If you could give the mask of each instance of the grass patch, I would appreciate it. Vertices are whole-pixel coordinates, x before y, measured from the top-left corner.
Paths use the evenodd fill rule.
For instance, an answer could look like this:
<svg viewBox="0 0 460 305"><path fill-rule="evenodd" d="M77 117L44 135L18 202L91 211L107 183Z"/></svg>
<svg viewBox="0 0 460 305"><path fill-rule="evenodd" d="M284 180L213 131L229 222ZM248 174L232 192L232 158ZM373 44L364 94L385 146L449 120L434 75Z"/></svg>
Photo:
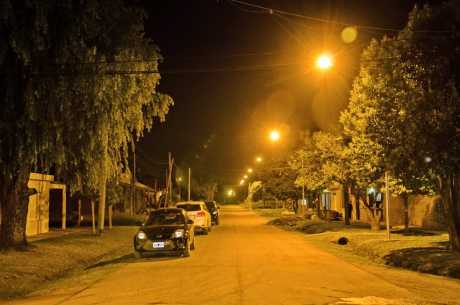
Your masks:
<svg viewBox="0 0 460 305"><path fill-rule="evenodd" d="M25 251L12 251L0 252L0 298L4 299L25 295L71 272L83 270L101 261L111 259L132 252L132 238L138 228L134 227L116 227L99 237L92 235L89 231L47 239L39 240L32 243Z"/></svg>
<svg viewBox="0 0 460 305"><path fill-rule="evenodd" d="M371 232L367 224L353 224L347 227L341 222L327 222L319 220L309 220L296 216L288 216L270 220L269 224L278 226L284 229L302 232L309 235L307 239L322 248L340 255L348 252L376 263L408 269L420 272L452 277L460 279L460 254L448 250L448 234L444 232L423 230L419 228L411 228L407 231L396 229L392 231L391 240L387 240L385 231ZM338 245L337 241L344 236L348 241L347 245Z"/></svg>

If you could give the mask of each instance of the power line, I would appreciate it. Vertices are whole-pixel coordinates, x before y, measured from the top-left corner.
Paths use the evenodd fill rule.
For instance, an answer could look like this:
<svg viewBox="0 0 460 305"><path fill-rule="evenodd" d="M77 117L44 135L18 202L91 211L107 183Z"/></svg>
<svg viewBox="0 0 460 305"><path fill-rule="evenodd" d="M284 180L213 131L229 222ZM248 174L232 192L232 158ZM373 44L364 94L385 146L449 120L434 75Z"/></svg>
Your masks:
<svg viewBox="0 0 460 305"><path fill-rule="evenodd" d="M363 29L378 31L391 32L400 32L402 29L393 28L389 27L384 27L368 25L364 25L354 24L337 21L321 18L291 12L273 8L268 7L239 0L227 0L228 2L255 9L260 10L256 13L265 13L271 15L277 14L282 15L298 18L310 21L329 24L333 24L343 26L354 26ZM414 31L412 32L427 33L448 33L452 31L448 30L420 30L418 31Z"/></svg>

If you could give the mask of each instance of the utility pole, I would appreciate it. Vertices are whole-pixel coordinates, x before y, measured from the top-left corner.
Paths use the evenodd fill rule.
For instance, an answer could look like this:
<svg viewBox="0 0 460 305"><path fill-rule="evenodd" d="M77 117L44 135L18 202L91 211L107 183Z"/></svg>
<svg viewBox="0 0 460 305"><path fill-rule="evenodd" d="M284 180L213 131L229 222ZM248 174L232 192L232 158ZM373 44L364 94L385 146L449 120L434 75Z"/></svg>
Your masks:
<svg viewBox="0 0 460 305"><path fill-rule="evenodd" d="M134 214L134 210L135 192L136 172L136 155L135 144L133 140L132 144L133 158L133 166L131 183L131 187L130 214L132 217Z"/></svg>
<svg viewBox="0 0 460 305"><path fill-rule="evenodd" d="M169 189L168 187L169 193L169 203L171 203L172 202L173 194L172 174L173 168L174 158L173 160L172 155L170 151L168 154L168 181ZM169 204L168 205L169 207Z"/></svg>
<svg viewBox="0 0 460 305"><path fill-rule="evenodd" d="M188 201L192 200L191 199L191 168L188 168Z"/></svg>
<svg viewBox="0 0 460 305"><path fill-rule="evenodd" d="M386 221L387 239L389 240L391 239L390 226L390 219L389 202L389 198L390 194L389 189L389 182L388 171L385 171L385 209L386 213L385 217Z"/></svg>

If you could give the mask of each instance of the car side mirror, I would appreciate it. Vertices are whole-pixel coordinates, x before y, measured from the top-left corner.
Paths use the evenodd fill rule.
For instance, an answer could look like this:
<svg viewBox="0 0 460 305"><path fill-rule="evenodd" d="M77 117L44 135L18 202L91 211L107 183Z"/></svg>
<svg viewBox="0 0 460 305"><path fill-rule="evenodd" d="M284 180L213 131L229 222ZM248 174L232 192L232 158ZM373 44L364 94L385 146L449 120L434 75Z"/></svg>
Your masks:
<svg viewBox="0 0 460 305"><path fill-rule="evenodd" d="M194 221L190 219L188 219L187 222L187 224L191 224L189 225L194 224Z"/></svg>

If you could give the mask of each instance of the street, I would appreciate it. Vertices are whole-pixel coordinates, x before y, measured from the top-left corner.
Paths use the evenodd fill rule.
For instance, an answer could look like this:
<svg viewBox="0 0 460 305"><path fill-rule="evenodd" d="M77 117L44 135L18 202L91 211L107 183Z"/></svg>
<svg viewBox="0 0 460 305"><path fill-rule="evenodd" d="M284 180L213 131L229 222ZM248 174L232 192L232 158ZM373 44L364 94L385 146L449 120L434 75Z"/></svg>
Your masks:
<svg viewBox="0 0 460 305"><path fill-rule="evenodd" d="M289 305L304 304L460 304L460 281L378 266L367 266L350 263L310 245L303 235L266 225L266 219L238 206L221 206L221 225L214 227L209 236L198 236L197 247L190 258L180 258L172 257L137 259L126 257L90 270L79 278L61 281L50 293L10 302L15 305L24 304L152 304L184 305L201 304L235 305L284 304Z"/></svg>

